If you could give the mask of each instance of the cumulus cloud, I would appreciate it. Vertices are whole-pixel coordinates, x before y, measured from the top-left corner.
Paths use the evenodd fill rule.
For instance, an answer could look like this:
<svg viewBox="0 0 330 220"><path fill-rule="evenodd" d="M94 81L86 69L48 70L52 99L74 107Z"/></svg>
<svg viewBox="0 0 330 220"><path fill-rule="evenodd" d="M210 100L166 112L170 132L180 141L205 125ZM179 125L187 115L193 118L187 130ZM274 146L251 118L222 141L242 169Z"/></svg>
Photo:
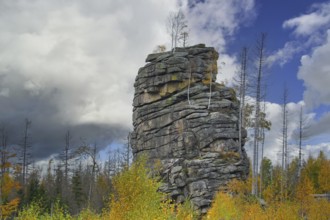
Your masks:
<svg viewBox="0 0 330 220"><path fill-rule="evenodd" d="M190 37L189 41L191 44L204 43L207 45L215 47L219 53L218 67L219 71L218 82L226 82L229 86L232 84L238 64L236 57L227 53L227 44L235 39L235 34L240 27L249 25L256 18L255 1L253 0L237 0L229 1L225 0L215 1L210 0L200 1L192 0L194 1L184 1L182 4L186 14L190 31Z"/></svg>
<svg viewBox="0 0 330 220"><path fill-rule="evenodd" d="M292 28L296 35L304 37L304 43L300 44L313 48L311 54L306 54L301 57L301 65L298 74L298 78L304 81L306 89L304 93L304 99L309 109L317 108L321 104L330 105L330 93L328 88L327 88L330 82L330 66L327 57L330 51L330 2L325 2L327 3L315 4L311 7L311 12L288 20L283 23L283 28ZM280 57L285 59L285 54ZM290 51L294 51L294 47L293 50L288 50L290 55Z"/></svg>
<svg viewBox="0 0 330 220"><path fill-rule="evenodd" d="M277 103L265 102L266 109L265 111L267 120L271 121L272 125L270 130L265 132L264 156L272 160L273 164L281 164L282 150L282 117L283 119L282 105ZM329 129L327 125L329 122L328 118L330 118L327 113L323 118L316 120L316 113L303 112L307 129L305 131L306 137L303 141L302 152L305 159L310 155L314 156L318 154L320 150L329 155L329 151L330 141L328 137L321 140L320 142L320 135L328 133ZM299 128L299 118L301 107L305 106L305 102L302 101L298 102L291 102L287 104L288 118L288 155L290 160L298 156L299 151L298 146L298 139L295 134ZM250 158L253 158L253 136L249 136L249 141L244 145ZM249 102L253 105L254 99L250 97ZM250 135L253 135L253 129L248 129ZM320 126L319 130L314 128ZM259 147L259 153L261 153L261 149ZM313 143L314 139L318 142ZM261 154L259 158L261 161Z"/></svg>
<svg viewBox="0 0 330 220"><path fill-rule="evenodd" d="M266 63L269 67L275 64L282 66L289 62L296 55L312 47L318 46L324 44L327 35L327 31L330 27L330 3L320 3L316 4L313 4L310 9L310 12L290 19L283 22L282 27L286 29L292 29L294 34L297 38L294 40L285 43L284 47L275 51L269 56L267 58Z"/></svg>
<svg viewBox="0 0 330 220"><path fill-rule="evenodd" d="M286 28L294 28L294 33L299 36L307 36L313 34L315 34L315 31L320 31L320 28L323 28L324 26L329 27L330 25L330 2L325 2L327 3L315 4L311 7L312 12L311 13L305 14L288 20L283 23L283 27Z"/></svg>
<svg viewBox="0 0 330 220"><path fill-rule="evenodd" d="M330 105L330 92L329 88L330 82L330 65L328 57L330 52L330 28L327 33L327 41L322 45L315 48L311 55L306 55L302 56L301 61L301 65L298 74L298 78L303 80L305 85L306 89L304 93L304 98L308 107L311 108L315 108L322 104Z"/></svg>
<svg viewBox="0 0 330 220"><path fill-rule="evenodd" d="M51 1L37 0L32 2L18 1L0 1L0 26L1 30L0 41L0 107L0 120L10 131L12 143L19 144L21 132L18 130L23 130L24 118L29 118L32 122L31 135L35 158L42 158L58 151L63 144L63 136L67 129L71 129L78 139L83 138L93 142L99 142L102 148L107 145L114 139L126 134L131 127L131 119L133 92L133 82L138 69L143 64L146 54L151 52L155 45L166 42L167 37L163 27L168 12L176 7L176 1L155 1L151 0L123 2L119 1Z"/></svg>
<svg viewBox="0 0 330 220"><path fill-rule="evenodd" d="M328 56L330 52L330 2L324 2L326 3L313 4L308 13L293 18L288 20L283 23L283 28L292 29L296 38L295 41L288 42L283 49L280 50L272 56L269 61L276 62L286 61L292 55L298 52L304 51L306 53L301 56L300 63L301 63L297 74L298 79L302 79L305 87L304 96L304 102L308 110L316 110L319 106L324 105L326 106L330 104L330 92L328 88L330 81L330 66L328 60ZM328 153L329 137L325 135L329 133L329 123L330 121L329 112L325 112L323 116L313 119L308 130L308 134L311 142L306 149L305 155L311 154L315 156L317 151L321 149ZM299 46L289 45L294 42L300 42Z"/></svg>
<svg viewBox="0 0 330 220"><path fill-rule="evenodd" d="M25 118L32 120L31 135L31 143L35 159L41 159L58 152L63 144L65 131L70 129L77 143L85 140L91 143L96 142L101 149L113 141L126 136L132 125L131 121L133 92L133 83L139 67L143 65L145 57L159 44L169 45L170 40L166 32L165 21L170 11L178 10L178 1L187 15L191 32L190 44L201 43L216 47L223 54L228 72L235 63L235 58L225 54L225 48L229 37L242 25L253 17L254 0L234 1L181 1L171 0L89 1L62 1L36 0L31 2L23 1L0 1L0 107L0 121L9 131L11 143L19 144Z"/></svg>
<svg viewBox="0 0 330 220"><path fill-rule="evenodd" d="M326 112L325 114L321 116L319 120L315 121L314 121L310 124L309 133L312 136L316 136L325 134L329 134L330 132L330 112Z"/></svg>
<svg viewBox="0 0 330 220"><path fill-rule="evenodd" d="M306 159L309 156L313 156L315 159L318 156L320 151L322 151L326 154L324 155L330 155L330 142L324 142L326 143L321 143L314 145L307 145L304 151L304 155Z"/></svg>
<svg viewBox="0 0 330 220"><path fill-rule="evenodd" d="M188 19L192 32L192 41L197 43L204 42L207 44L216 46L220 52L225 51L226 41L228 41L227 37L232 37L237 30L243 25L249 24L256 16L254 0L240 0L228 1L224 0L216 1L209 0L203 1L195 1L186 2Z"/></svg>
<svg viewBox="0 0 330 220"><path fill-rule="evenodd" d="M282 120L283 114L282 109L282 105L279 104L266 102L266 111L267 119L272 122L271 130L266 132L265 151L265 156L273 160L273 162L279 163L282 153ZM294 103L292 102L287 104L288 116L288 142L289 144L296 141L291 138L294 131L298 128L299 118L299 114L301 103ZM294 155L294 148L289 149L289 154Z"/></svg>

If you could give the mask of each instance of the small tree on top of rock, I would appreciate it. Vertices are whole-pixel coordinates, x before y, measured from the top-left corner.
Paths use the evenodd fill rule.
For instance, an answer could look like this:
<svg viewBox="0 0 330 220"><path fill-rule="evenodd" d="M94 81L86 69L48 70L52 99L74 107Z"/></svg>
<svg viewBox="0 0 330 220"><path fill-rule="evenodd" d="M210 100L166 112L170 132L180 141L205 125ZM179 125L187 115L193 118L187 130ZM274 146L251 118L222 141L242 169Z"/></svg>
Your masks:
<svg viewBox="0 0 330 220"><path fill-rule="evenodd" d="M187 40L188 33L187 30L187 22L185 18L185 16L181 10L177 11L179 12L171 12L168 17L167 22L167 31L171 37L171 48L174 49L181 40L183 43L183 47L185 47Z"/></svg>

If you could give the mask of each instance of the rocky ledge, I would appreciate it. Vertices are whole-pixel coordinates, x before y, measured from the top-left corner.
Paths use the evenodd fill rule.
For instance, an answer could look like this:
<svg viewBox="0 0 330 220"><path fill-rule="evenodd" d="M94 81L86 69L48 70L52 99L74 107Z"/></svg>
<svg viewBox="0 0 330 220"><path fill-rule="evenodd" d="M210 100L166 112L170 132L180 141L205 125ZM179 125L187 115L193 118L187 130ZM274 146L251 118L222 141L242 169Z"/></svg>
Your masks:
<svg viewBox="0 0 330 220"><path fill-rule="evenodd" d="M239 133L238 126L239 104L234 90L216 82L218 53L211 47L201 44L185 48L176 48L174 52L157 53L148 55L145 66L139 69L134 86L135 90L133 116L134 130L131 137L131 141L134 157L143 154L147 154L150 161L154 164L158 164L164 183L160 190L167 193L177 202L181 202L188 198L201 213L205 213L210 206L216 192L234 178L245 179L249 170L249 164L243 145L241 152L239 145ZM247 131L243 130L242 135L244 140Z"/></svg>

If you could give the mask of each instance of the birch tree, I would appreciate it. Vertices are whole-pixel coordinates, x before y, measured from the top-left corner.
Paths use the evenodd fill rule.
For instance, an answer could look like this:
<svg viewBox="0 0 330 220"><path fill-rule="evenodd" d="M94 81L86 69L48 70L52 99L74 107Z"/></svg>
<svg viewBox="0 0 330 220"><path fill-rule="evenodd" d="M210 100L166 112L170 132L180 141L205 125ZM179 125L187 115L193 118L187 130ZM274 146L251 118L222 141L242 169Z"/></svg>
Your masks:
<svg viewBox="0 0 330 220"><path fill-rule="evenodd" d="M185 46L188 35L187 28L187 22L185 18L185 16L181 10L177 11L179 12L170 12L170 13L167 19L167 31L171 38L171 48L172 50L176 48L179 42L179 41L183 41L183 46Z"/></svg>

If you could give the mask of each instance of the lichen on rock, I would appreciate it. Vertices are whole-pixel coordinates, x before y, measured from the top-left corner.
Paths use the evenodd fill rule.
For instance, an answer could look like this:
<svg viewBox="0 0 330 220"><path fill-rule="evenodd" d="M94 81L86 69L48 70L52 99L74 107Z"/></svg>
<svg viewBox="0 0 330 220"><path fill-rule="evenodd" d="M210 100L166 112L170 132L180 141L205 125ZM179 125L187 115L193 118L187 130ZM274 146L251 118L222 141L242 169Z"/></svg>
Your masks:
<svg viewBox="0 0 330 220"><path fill-rule="evenodd" d="M164 183L160 190L168 193L176 202L182 202L185 198L189 198L201 213L205 213L210 206L216 192L234 178L244 179L248 176L249 165L244 146L239 153L239 132L238 125L239 103L236 97L234 90L216 82L218 53L211 47L200 44L190 47L178 48L173 52L167 52L148 55L145 66L140 68L134 84L135 92L133 103L133 122L134 130L131 137L131 141L134 157L144 154L148 155L150 161L161 161L161 173ZM246 132L243 128L242 137L246 138Z"/></svg>

